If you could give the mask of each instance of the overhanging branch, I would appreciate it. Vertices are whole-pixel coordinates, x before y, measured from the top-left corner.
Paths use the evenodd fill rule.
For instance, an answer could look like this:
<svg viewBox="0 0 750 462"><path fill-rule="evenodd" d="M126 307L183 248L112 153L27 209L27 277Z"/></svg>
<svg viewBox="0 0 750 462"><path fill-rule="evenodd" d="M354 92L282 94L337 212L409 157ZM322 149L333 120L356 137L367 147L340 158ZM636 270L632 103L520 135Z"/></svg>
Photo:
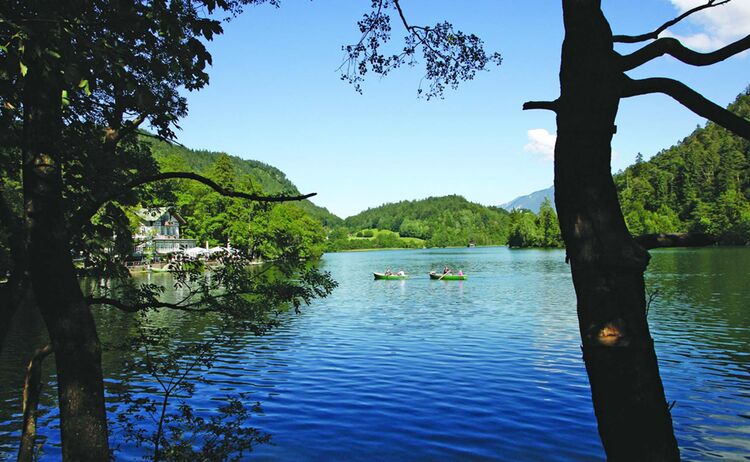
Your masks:
<svg viewBox="0 0 750 462"><path fill-rule="evenodd" d="M634 237L635 241L640 245L646 249L673 247L701 247L713 245L717 242L715 238L709 235L700 233L676 233L674 234L646 234Z"/></svg>
<svg viewBox="0 0 750 462"><path fill-rule="evenodd" d="M695 113L725 128L733 133L746 139L750 140L750 121L727 110L707 99L681 82L666 78L652 78L636 80L625 77L622 94L623 98L655 93L661 93L671 97Z"/></svg>
<svg viewBox="0 0 750 462"><path fill-rule="evenodd" d="M400 18L406 30L416 38L419 42L446 62L450 61L450 57L447 57L428 43L426 37L426 34L430 33L430 28L422 26L415 26L409 24L403 11L399 0L393 0ZM425 35L421 35L420 32L421 31Z"/></svg>
<svg viewBox="0 0 750 462"><path fill-rule="evenodd" d="M86 299L87 304L92 305L108 305L119 309L124 312L133 313L149 309L166 308L189 312L193 312L206 313L219 311L218 309L208 308L198 308L200 303L194 303L183 305L175 303L161 302L142 302L131 304L113 298L105 297L90 297Z"/></svg>
<svg viewBox="0 0 750 462"><path fill-rule="evenodd" d="M624 35L617 35L613 36L613 42L618 43L635 43L657 39L659 34L670 27L678 23L689 16L704 9L715 7L728 3L732 0L723 0L718 2L715 0L708 0L705 4L692 8L679 16L671 20L666 22L652 32L634 36Z"/></svg>
<svg viewBox="0 0 750 462"><path fill-rule="evenodd" d="M523 104L523 110L531 110L538 109L549 110L557 113L558 107L558 100L554 101L528 101Z"/></svg>
<svg viewBox="0 0 750 462"><path fill-rule="evenodd" d="M628 55L622 56L623 71L631 70L656 58L667 54L679 60L684 63L696 66L708 66L722 61L745 50L750 49L750 35L749 35L718 50L708 53L703 53L697 52L686 47L678 40L673 38L661 38Z"/></svg>
<svg viewBox="0 0 750 462"><path fill-rule="evenodd" d="M236 191L222 187L213 181L201 175L190 172L166 172L143 177L133 180L127 183L121 188L101 198L91 206L79 212L79 219L74 222L81 224L88 220L106 203L124 195L134 189L147 184L172 179L185 179L199 182L208 186L223 196L270 203L300 201L314 196L318 193L312 193L301 195L275 195L271 196L248 193Z"/></svg>
<svg viewBox="0 0 750 462"><path fill-rule="evenodd" d="M220 194L227 197L233 197L262 202L281 202L300 201L314 196L318 193L312 193L301 195L281 195L269 196L242 192L226 189L206 177L190 172L166 172L158 174L144 177L132 181L126 184L123 189L113 195L112 199L126 193L131 190L146 184L172 179L186 179L196 181L204 184Z"/></svg>

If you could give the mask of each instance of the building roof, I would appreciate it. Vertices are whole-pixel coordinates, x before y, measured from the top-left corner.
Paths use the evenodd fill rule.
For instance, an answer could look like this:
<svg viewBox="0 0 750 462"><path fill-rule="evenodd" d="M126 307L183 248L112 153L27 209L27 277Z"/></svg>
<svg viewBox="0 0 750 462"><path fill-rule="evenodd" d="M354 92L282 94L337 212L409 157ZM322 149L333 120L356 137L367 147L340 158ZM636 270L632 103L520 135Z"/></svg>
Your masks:
<svg viewBox="0 0 750 462"><path fill-rule="evenodd" d="M172 215L176 220L182 224L185 224L185 220L177 212L174 207L170 206L165 207L145 208L138 209L135 213L138 218L144 221L153 221L157 220L163 216L168 213Z"/></svg>

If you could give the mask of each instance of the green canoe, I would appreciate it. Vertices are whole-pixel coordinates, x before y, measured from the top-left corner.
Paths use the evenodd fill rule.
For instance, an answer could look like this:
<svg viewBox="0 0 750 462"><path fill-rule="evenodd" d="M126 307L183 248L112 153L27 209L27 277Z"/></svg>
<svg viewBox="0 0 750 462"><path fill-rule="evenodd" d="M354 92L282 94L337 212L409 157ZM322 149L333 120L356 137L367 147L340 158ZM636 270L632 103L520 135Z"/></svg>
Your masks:
<svg viewBox="0 0 750 462"><path fill-rule="evenodd" d="M393 274L387 275L383 273L373 273L375 281L376 280L398 280L407 279L409 275L401 275Z"/></svg>
<svg viewBox="0 0 750 462"><path fill-rule="evenodd" d="M431 279L438 280L466 280L468 276L467 275L447 274L438 274L434 272L430 272L429 275Z"/></svg>

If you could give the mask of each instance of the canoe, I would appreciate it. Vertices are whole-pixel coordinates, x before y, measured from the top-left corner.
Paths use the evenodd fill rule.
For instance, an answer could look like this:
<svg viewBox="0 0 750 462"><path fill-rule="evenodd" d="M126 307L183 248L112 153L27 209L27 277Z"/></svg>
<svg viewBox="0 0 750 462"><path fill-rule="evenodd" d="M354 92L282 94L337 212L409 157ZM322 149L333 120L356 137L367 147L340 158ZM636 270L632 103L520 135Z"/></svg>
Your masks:
<svg viewBox="0 0 750 462"><path fill-rule="evenodd" d="M373 273L375 281L376 280L398 280L407 279L409 275L399 275L395 274L387 275L383 273Z"/></svg>
<svg viewBox="0 0 750 462"><path fill-rule="evenodd" d="M446 275L440 274L434 272L430 272L429 275L431 279L438 280L466 280L468 276L467 275L447 274Z"/></svg>

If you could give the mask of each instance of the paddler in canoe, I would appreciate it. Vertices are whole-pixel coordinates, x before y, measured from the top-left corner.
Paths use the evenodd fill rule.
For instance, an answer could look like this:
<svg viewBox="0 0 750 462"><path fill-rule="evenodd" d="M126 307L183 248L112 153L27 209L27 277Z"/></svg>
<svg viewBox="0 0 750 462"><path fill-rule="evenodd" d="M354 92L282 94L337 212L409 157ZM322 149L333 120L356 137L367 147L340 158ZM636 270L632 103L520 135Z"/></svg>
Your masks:
<svg viewBox="0 0 750 462"><path fill-rule="evenodd" d="M373 273L375 280L381 279L390 280L403 279L407 279L408 275L402 270L400 270L394 274L389 267L382 273L376 273L378 272Z"/></svg>
<svg viewBox="0 0 750 462"><path fill-rule="evenodd" d="M438 274L437 272L433 271L429 273L430 279L441 280L466 280L467 276L463 272L463 271L459 269L458 274L453 274L451 270L448 266L445 266L442 274Z"/></svg>

